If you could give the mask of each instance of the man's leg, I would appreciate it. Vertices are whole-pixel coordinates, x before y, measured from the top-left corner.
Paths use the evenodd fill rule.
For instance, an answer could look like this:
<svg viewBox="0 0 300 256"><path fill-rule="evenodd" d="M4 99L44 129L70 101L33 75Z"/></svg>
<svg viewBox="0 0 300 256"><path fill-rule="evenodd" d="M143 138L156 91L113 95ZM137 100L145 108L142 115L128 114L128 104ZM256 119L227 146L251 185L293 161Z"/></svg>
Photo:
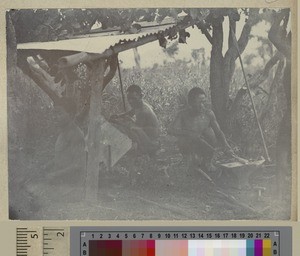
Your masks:
<svg viewBox="0 0 300 256"><path fill-rule="evenodd" d="M177 145L181 154L183 158L182 160L184 165L184 169L187 174L190 175L193 170L194 167L200 164L198 163L203 159L197 159L197 149L196 151L197 145L194 140L189 137L185 136L182 136L178 138Z"/></svg>
<svg viewBox="0 0 300 256"><path fill-rule="evenodd" d="M134 141L136 141L138 145L138 149L141 153L145 154L149 154L150 156L154 155L159 148L159 143L157 140L149 138L149 136L141 129L136 130L132 131L132 136Z"/></svg>
<svg viewBox="0 0 300 256"><path fill-rule="evenodd" d="M214 147L211 145L205 140L199 139L195 139L196 147L195 146L196 153L198 157L201 157L201 161L202 160L199 166L200 166L203 171L209 172L213 170L214 168L212 161L214 155L214 151L215 151Z"/></svg>

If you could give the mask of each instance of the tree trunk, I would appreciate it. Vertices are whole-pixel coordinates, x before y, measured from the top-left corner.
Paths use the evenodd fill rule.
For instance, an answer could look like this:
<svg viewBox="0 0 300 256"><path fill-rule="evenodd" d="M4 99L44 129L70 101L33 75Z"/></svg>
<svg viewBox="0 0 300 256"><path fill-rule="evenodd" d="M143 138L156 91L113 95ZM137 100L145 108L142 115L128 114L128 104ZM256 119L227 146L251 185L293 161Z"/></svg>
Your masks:
<svg viewBox="0 0 300 256"><path fill-rule="evenodd" d="M105 59L101 59L94 63L94 67L92 71L91 88L91 93L89 115L88 135L87 142L87 155L88 157L87 162L86 193L85 197L87 201L93 202L97 201L99 178L99 167L101 162L103 162L103 147L101 141L101 126L103 123L104 119L101 113L101 102L103 82L104 78L105 66Z"/></svg>
<svg viewBox="0 0 300 256"><path fill-rule="evenodd" d="M277 179L275 191L281 200L283 199L284 195L285 181L284 176L287 174L286 171L291 169L291 125L291 72L291 36L292 36L290 31L287 35L286 27L286 23L289 17L290 9L285 9L274 16L274 20L268 35L269 39L277 49L280 52L285 56L286 60L286 65L284 70L283 79L282 81L285 92L287 107L286 111L280 124L276 144L276 159ZM284 23L280 25L283 19Z"/></svg>
<svg viewBox="0 0 300 256"><path fill-rule="evenodd" d="M218 121L222 129L224 127L225 121L223 117L226 109L226 101L227 97L223 97L225 93L223 85L224 80L223 65L223 57L222 53L223 41L223 21L221 19L213 23L212 46L210 65L210 81L211 97L212 107Z"/></svg>
<svg viewBox="0 0 300 256"><path fill-rule="evenodd" d="M6 30L7 48L7 59L6 57L7 65L7 71L8 87L7 85L8 92L8 96L10 96L13 94L14 76L15 78L14 73L16 69L17 55L16 56L17 48L15 30L10 17L9 13L6 13L6 26L7 32Z"/></svg>
<svg viewBox="0 0 300 256"><path fill-rule="evenodd" d="M241 54L244 51L247 45L252 26L256 24L259 20L257 17L258 9L250 9L249 19L244 25L242 32L238 41L234 38L236 27L236 19L231 16L229 18L230 27L229 25L228 49L224 57L222 53L223 43L223 27L224 13L222 14L215 13L212 24L213 29L211 42L212 46L210 68L210 77L211 99L213 110L222 130L226 132L228 124L228 109L229 91L230 85L235 69L235 61L239 56L237 45Z"/></svg>
<svg viewBox="0 0 300 256"><path fill-rule="evenodd" d="M7 128L4 124L6 120L7 120L8 124L8 146L6 143L6 138L1 134L2 141L1 146L1 152L3 152L0 158L0 162L4 163L8 157L9 177L11 179L11 162L15 158L6 150L10 151L10 146L16 142L17 127L14 127L14 117L13 119L14 112L12 106L16 100L15 97L13 88L14 86L16 67L16 43L15 32L10 16L8 12L6 12L6 29L7 51L7 56L6 60L7 64L7 88L6 86L7 92L7 112L8 116L5 121L5 118L2 118L2 123L1 127L3 131ZM12 217L12 213L16 213L17 217L18 215L17 209L21 209L19 205L14 205L14 199L10 194L9 201L10 199L9 212L9 217ZM5 191L5 189L1 189L1 192L5 192L3 196L8 196ZM4 216L8 218L7 212ZM3 92L4 87L1 91Z"/></svg>
<svg viewBox="0 0 300 256"><path fill-rule="evenodd" d="M291 151L292 147L291 134L292 125L291 112L291 60L287 58L283 78L283 84L285 91L287 106L287 108L280 123L279 128L276 144L276 157L277 179L276 185L277 189L276 191L281 201L284 198L285 184L285 177L290 169L292 165Z"/></svg>

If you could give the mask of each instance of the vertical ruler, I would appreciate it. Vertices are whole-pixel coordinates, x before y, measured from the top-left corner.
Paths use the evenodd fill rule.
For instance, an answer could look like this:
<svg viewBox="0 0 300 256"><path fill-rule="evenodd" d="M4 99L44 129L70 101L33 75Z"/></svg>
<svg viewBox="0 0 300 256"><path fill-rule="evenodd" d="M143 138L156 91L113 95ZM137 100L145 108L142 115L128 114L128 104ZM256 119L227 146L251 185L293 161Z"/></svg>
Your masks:
<svg viewBox="0 0 300 256"><path fill-rule="evenodd" d="M16 255L19 256L38 256L42 255L42 243L41 245L42 237L42 228L17 228L16 233Z"/></svg>
<svg viewBox="0 0 300 256"><path fill-rule="evenodd" d="M49 227L47 228L43 228L43 256L54 256L69 255L70 242L69 235L69 228L61 228Z"/></svg>
<svg viewBox="0 0 300 256"><path fill-rule="evenodd" d="M36 227L32 228L26 227L19 227L16 231L16 256L59 256L63 255L68 256L70 253L70 233L69 228L63 227Z"/></svg>

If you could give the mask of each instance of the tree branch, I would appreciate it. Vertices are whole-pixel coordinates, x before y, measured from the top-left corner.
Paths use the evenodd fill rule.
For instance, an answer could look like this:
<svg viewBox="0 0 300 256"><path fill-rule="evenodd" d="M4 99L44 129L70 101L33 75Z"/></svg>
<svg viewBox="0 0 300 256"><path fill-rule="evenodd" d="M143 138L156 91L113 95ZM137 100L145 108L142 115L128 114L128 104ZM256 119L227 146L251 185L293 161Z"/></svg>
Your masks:
<svg viewBox="0 0 300 256"><path fill-rule="evenodd" d="M197 26L206 37L211 44L213 43L212 39L213 40L211 35L208 31L208 30L205 26L204 22L202 21L201 21L197 23Z"/></svg>
<svg viewBox="0 0 300 256"><path fill-rule="evenodd" d="M251 26L250 26L246 23L243 28L241 35L238 41L238 46L241 54L245 49L247 44L248 44L250 32L251 32ZM225 55L225 58L230 58L234 60L236 60L237 59L239 55L238 50L237 50L235 45L233 43L230 48L228 50Z"/></svg>
<svg viewBox="0 0 300 256"><path fill-rule="evenodd" d="M22 70L24 74L30 77L43 92L47 94L50 99L52 100L55 105L58 105L62 107L66 113L72 116L74 115L74 109L71 109L68 104L69 104L68 100L66 98L58 96L56 92L49 87L49 82L46 77L42 70L42 69L37 63L35 67L34 65L30 64L26 61L27 55L24 59L24 56L18 56L18 67Z"/></svg>
<svg viewBox="0 0 300 256"><path fill-rule="evenodd" d="M277 62L283 59L283 57L278 51L266 64L263 70L259 72L257 78L250 81L249 80L249 85L251 89L255 89L256 88L268 78L270 70L277 64ZM237 110L241 100L243 99L243 97L247 92L247 90L243 88L241 88L238 92L234 100L234 102L231 109L231 116L233 116L236 110Z"/></svg>
<svg viewBox="0 0 300 256"><path fill-rule="evenodd" d="M230 25L229 30L228 41L228 45L229 49L233 47L234 47L234 42L232 36L233 33L235 36L236 32L236 21L234 20L229 16L229 25L230 23L229 27Z"/></svg>
<svg viewBox="0 0 300 256"><path fill-rule="evenodd" d="M278 61L283 60L283 57L281 53L280 52L276 52L274 56L267 62L264 69L262 73L262 77L267 78L267 77L269 74L269 72Z"/></svg>
<svg viewBox="0 0 300 256"><path fill-rule="evenodd" d="M44 75L26 61L23 61L27 63L28 64L23 63L23 65L20 65L20 62L18 62L18 66L23 72L25 74L31 78L37 85L39 87L44 91L55 104L61 104L62 102L62 98L58 96L55 92L55 91L50 88L49 87L47 83L48 83ZM25 69L24 65L28 65L27 66Z"/></svg>
<svg viewBox="0 0 300 256"><path fill-rule="evenodd" d="M249 37L252 27L259 22L258 14L259 10L260 9L257 9L251 8L249 12L249 17L247 22L245 23L243 28L239 39L238 40L238 45L240 53L242 54L246 47L248 43L249 39ZM228 50L225 55L225 58L232 58L230 59L236 60L237 59L239 55L235 45L233 43Z"/></svg>
<svg viewBox="0 0 300 256"><path fill-rule="evenodd" d="M213 24L212 47L212 52L218 52L218 54L221 54L223 58L222 52L223 46L223 21L218 21Z"/></svg>
<svg viewBox="0 0 300 256"><path fill-rule="evenodd" d="M104 89L109 82L111 81L115 74L117 69L117 60L118 62L117 54L112 56L110 57L112 58L107 59L107 63L108 63L110 69L108 74L104 77L103 86L103 91Z"/></svg>
<svg viewBox="0 0 300 256"><path fill-rule="evenodd" d="M289 10L284 10L276 15L273 23L270 29L268 36L269 40L274 44L278 51L282 52L285 56L286 58L290 60L291 56L291 42L290 33L288 36L285 27L284 26L280 26L281 21L285 18L286 15L289 15Z"/></svg>
<svg viewBox="0 0 300 256"><path fill-rule="evenodd" d="M274 89L276 86L276 85L282 76L284 65L284 61L285 60L281 59L277 67L275 75L273 81L271 85L270 91L268 96L268 100L264 109L260 117L260 121L262 122L267 115L269 109L270 103L271 105L271 100Z"/></svg>

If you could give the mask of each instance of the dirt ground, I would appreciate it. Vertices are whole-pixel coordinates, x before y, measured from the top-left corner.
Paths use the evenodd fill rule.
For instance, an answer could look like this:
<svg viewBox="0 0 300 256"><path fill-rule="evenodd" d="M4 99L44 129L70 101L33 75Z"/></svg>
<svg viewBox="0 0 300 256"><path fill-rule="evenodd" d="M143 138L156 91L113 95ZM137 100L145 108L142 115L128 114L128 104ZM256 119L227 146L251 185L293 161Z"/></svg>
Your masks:
<svg viewBox="0 0 300 256"><path fill-rule="evenodd" d="M45 178L52 160L55 138L50 136L45 142L27 146L37 149L32 151L22 148L9 148L9 180L10 218L15 219L46 220L172 220L237 220L244 219L290 219L290 196L291 176L286 174L284 198L280 201L274 197L275 170L274 166L267 166L256 169L249 178L250 187L237 188L237 177L231 172L218 169L216 173L209 174L213 178L214 184L197 171L187 170L186 166L173 141L169 138L165 137L162 144L162 149L154 160L144 156L135 159L134 164L129 157L123 157L113 168L111 172L100 172L98 202L84 202L84 187L60 186L53 186L48 184Z"/></svg>

